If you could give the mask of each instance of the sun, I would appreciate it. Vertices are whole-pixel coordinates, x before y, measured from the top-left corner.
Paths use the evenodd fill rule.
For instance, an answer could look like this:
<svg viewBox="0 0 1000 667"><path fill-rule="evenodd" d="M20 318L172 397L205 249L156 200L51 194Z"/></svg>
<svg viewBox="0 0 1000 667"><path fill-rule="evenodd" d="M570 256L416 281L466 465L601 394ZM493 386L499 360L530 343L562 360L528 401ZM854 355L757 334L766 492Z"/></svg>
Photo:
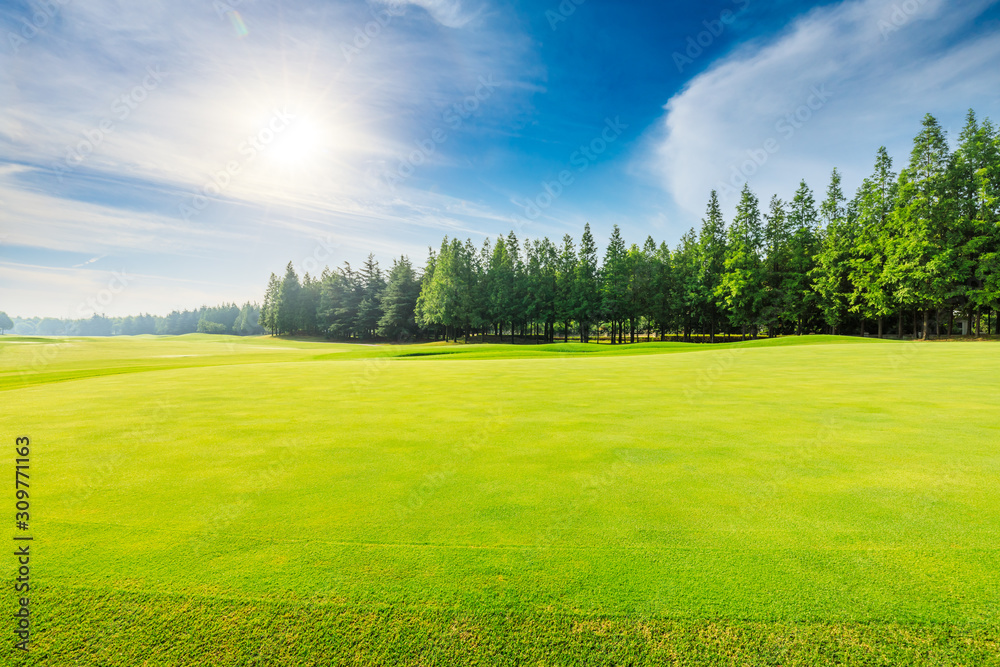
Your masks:
<svg viewBox="0 0 1000 667"><path fill-rule="evenodd" d="M296 116L290 119L285 127L275 131L273 142L267 148L266 153L268 160L285 170L307 169L316 166L325 153L330 139L329 130L323 125L307 117Z"/></svg>

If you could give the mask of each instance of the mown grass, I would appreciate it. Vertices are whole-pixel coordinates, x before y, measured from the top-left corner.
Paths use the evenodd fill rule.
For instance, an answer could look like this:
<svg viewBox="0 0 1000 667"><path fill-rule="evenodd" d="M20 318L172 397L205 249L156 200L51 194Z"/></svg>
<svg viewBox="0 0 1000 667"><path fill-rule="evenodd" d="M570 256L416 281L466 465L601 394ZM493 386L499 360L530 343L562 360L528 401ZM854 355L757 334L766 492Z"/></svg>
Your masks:
<svg viewBox="0 0 1000 667"><path fill-rule="evenodd" d="M0 343L1 432L32 435L37 640L27 662L40 665L229 664L885 664L997 664L1000 489L999 349L991 344L923 344L815 337L711 346L668 343L631 346L446 346L365 347L311 342L195 337ZM31 367L32 347L62 345L42 365Z"/></svg>

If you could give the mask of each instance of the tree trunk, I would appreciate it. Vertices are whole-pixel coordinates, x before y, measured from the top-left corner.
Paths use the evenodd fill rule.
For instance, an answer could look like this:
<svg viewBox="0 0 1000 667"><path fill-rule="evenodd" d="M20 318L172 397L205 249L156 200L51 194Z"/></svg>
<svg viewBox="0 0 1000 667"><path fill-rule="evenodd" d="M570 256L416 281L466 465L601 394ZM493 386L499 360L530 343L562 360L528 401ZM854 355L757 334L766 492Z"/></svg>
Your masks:
<svg viewBox="0 0 1000 667"><path fill-rule="evenodd" d="M904 335L903 324L903 312L902 307L898 313L897 335L899 339L902 339Z"/></svg>
<svg viewBox="0 0 1000 667"><path fill-rule="evenodd" d="M949 339L953 334L954 330L954 309L953 307L949 309L949 324L948 335Z"/></svg>
<svg viewBox="0 0 1000 667"><path fill-rule="evenodd" d="M919 312L916 308L913 312L913 339L916 340L918 339L918 318Z"/></svg>
<svg viewBox="0 0 1000 667"><path fill-rule="evenodd" d="M860 337L864 338L865 336L865 318L863 317L861 318L860 331Z"/></svg>
<svg viewBox="0 0 1000 667"><path fill-rule="evenodd" d="M878 338L881 339L883 338L883 316L879 316L878 319Z"/></svg>
<svg viewBox="0 0 1000 667"><path fill-rule="evenodd" d="M923 321L922 336L922 340L927 340L929 332L929 309L925 308L923 312Z"/></svg>

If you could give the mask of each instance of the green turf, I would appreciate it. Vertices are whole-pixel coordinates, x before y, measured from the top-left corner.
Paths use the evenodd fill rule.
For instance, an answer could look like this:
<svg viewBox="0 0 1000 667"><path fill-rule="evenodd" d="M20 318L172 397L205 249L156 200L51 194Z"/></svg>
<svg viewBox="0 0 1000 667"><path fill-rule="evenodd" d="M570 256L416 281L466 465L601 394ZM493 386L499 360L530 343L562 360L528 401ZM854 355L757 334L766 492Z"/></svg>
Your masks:
<svg viewBox="0 0 1000 667"><path fill-rule="evenodd" d="M367 346L207 336L121 339L0 339L0 434L31 435L36 633L30 665L317 664L997 664L1000 591L1000 347L990 343L910 343L815 336L719 345Z"/></svg>

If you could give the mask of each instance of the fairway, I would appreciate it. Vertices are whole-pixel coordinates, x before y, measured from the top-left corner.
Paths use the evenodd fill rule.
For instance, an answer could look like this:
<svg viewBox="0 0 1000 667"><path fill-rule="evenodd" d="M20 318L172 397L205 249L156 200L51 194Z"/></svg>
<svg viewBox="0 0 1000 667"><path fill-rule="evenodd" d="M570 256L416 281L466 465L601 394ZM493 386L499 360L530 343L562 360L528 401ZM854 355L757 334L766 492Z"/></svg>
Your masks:
<svg viewBox="0 0 1000 667"><path fill-rule="evenodd" d="M682 344L501 346L475 345L358 346L278 339L194 335L178 337L0 338L1 425L9 446L19 434L32 437L34 645L27 665L607 664L996 665L1000 625L1000 348L994 343L920 343L814 336L711 346Z"/></svg>

